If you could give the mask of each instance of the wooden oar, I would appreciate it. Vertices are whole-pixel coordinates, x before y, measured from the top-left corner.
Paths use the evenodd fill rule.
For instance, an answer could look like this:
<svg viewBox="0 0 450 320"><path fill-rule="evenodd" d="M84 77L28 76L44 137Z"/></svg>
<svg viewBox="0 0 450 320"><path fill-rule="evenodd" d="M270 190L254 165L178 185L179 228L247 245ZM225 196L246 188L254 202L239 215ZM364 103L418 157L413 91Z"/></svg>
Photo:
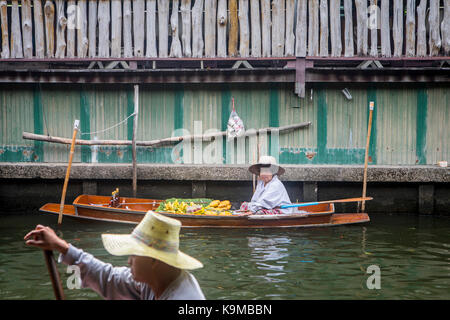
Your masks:
<svg viewBox="0 0 450 320"><path fill-rule="evenodd" d="M342 199L325 201L317 202L311 202L298 204L284 205L283 205L279 208L284 209L284 208L301 207L315 205L321 204L334 203L353 202L355 202L366 201L374 199L371 197L366 197L362 198L354 198Z"/></svg>
<svg viewBox="0 0 450 320"><path fill-rule="evenodd" d="M62 222L62 220L64 205L66 193L71 168L74 151L75 144L77 132L78 132L79 120L75 120L74 124L74 128L71 146L69 158L69 162L68 167L66 173L63 189L61 199L60 206L60 210L58 220L58 222L59 226Z"/></svg>
<svg viewBox="0 0 450 320"><path fill-rule="evenodd" d="M49 250L44 250L44 255L48 271L51 279L52 285L56 300L65 300L65 297L62 286L58 270L57 269L55 259L54 260L53 252Z"/></svg>

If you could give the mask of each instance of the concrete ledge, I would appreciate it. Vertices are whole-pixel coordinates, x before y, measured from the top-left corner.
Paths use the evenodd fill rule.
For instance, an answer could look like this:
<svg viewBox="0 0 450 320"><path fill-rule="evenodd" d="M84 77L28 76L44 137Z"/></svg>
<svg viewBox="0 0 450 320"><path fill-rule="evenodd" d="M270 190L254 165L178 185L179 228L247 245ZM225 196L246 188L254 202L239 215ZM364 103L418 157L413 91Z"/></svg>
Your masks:
<svg viewBox="0 0 450 320"><path fill-rule="evenodd" d="M247 171L248 165L188 165L166 164L138 164L138 180L179 180L216 181L252 181L252 175ZM420 182L443 183L450 182L450 168L443 168L431 165L427 166L395 166L376 165L368 167L368 182ZM347 165L283 165L287 172L280 179L286 181L314 181L361 182L363 178L363 166ZM64 179L67 167L67 163L19 163L0 163L0 179ZM94 180L126 180L132 178L132 164L96 164L74 163L71 170L71 179Z"/></svg>

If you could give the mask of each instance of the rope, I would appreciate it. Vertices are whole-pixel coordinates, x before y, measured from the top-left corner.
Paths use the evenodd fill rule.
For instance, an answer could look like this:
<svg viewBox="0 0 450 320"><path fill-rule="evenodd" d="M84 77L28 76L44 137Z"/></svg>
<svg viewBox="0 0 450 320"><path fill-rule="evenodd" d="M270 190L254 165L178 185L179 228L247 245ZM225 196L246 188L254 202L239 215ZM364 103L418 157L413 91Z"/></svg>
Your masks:
<svg viewBox="0 0 450 320"><path fill-rule="evenodd" d="M112 126L102 130L91 132L80 132L81 135L95 134L104 132L114 128L120 125L125 122L131 117L137 114L138 113L133 112L133 113L128 116L128 117L116 124Z"/></svg>

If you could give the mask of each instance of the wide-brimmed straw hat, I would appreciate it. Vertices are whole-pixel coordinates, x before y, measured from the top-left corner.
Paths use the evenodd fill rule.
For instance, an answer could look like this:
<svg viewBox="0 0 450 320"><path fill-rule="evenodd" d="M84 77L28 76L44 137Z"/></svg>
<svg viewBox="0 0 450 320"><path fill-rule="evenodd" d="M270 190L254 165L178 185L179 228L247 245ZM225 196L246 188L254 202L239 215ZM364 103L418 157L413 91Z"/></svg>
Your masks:
<svg viewBox="0 0 450 320"><path fill-rule="evenodd" d="M249 167L249 171L254 174L259 175L261 166L262 167L267 167L272 169L272 174L282 175L285 171L285 169L281 167L277 164L276 159L272 156L261 156L258 163L255 164Z"/></svg>
<svg viewBox="0 0 450 320"><path fill-rule="evenodd" d="M154 258L174 267L181 269L191 270L203 267L202 263L196 259L184 253L179 250L179 234L181 222L175 219L167 217L152 211L148 211L141 222L136 227L131 234L102 234L102 238L105 249L111 254L116 256L129 255L145 256Z"/></svg>

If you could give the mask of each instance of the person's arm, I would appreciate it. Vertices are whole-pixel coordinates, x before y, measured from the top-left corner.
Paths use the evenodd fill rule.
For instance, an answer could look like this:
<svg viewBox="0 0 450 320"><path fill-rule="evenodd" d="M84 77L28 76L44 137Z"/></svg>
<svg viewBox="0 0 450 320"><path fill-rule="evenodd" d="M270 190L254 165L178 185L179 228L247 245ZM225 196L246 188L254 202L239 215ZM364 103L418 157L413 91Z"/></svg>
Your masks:
<svg viewBox="0 0 450 320"><path fill-rule="evenodd" d="M142 284L136 282L132 277L129 268L124 267L118 268L114 268L111 264L107 264L95 258L91 255L69 244L64 240L58 237L51 228L40 225L38 225L35 230L30 231L24 238L27 245L34 246L44 250L54 250L61 253L60 260L66 264L71 265L76 265L80 267L80 275L83 287L89 287L106 299L139 299Z"/></svg>
<svg viewBox="0 0 450 320"><path fill-rule="evenodd" d="M133 278L129 268L125 267L113 267L110 263L105 263L96 258L92 255L69 244L66 254L61 254L58 261L68 265L75 265L79 267L82 287L88 287L90 288L106 299L140 299L140 293L143 285L137 282Z"/></svg>
<svg viewBox="0 0 450 320"><path fill-rule="evenodd" d="M249 210L255 212L262 209L272 209L281 205L284 204L290 203L289 199L285 199L286 196L284 186L280 183L274 183L267 186L262 195L255 201L250 202L248 205Z"/></svg>

